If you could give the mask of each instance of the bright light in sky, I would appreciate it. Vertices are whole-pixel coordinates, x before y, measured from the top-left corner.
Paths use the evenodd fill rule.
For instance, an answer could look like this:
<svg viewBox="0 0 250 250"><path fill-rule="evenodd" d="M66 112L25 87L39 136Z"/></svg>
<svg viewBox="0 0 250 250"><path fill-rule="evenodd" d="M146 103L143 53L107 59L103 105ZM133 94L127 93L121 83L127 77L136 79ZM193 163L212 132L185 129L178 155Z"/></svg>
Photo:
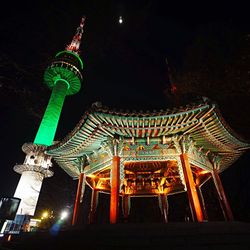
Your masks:
<svg viewBox="0 0 250 250"><path fill-rule="evenodd" d="M119 17L119 22L120 24L124 22L123 21L122 16Z"/></svg>

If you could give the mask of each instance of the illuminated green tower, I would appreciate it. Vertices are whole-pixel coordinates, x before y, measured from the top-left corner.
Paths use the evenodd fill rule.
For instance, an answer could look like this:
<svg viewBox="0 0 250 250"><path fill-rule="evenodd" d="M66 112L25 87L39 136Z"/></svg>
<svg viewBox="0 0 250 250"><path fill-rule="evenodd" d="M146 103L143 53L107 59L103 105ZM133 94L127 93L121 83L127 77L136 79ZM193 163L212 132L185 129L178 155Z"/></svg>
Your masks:
<svg viewBox="0 0 250 250"><path fill-rule="evenodd" d="M34 215L42 184L44 178L51 177L54 173L49 169L52 167L51 156L47 155L45 150L48 146L52 145L55 135L62 108L66 95L72 95L78 92L81 88L83 63L79 56L79 51L85 18L83 17L74 37L73 38L71 43L62 51L56 54L55 58L45 71L44 76L44 81L47 86L52 89L52 93L43 117L35 138L34 143L25 143L22 148L23 152L27 155L23 164L15 165L14 170L21 175L20 179L15 192L14 197L20 198L21 202L16 215Z"/></svg>
<svg viewBox="0 0 250 250"><path fill-rule="evenodd" d="M82 79L82 75L80 71L83 69L83 65L82 61L79 56L79 48L83 31L84 22L85 18L82 18L80 25L77 29L77 31L70 45L67 46L65 50L60 52L56 54L55 58L46 70L44 74L44 81L51 90L52 88L52 93L47 107L42 120L34 141L35 144L43 145L48 146L52 144L56 131L62 108L66 95L72 95L76 93L80 90L81 86Z"/></svg>

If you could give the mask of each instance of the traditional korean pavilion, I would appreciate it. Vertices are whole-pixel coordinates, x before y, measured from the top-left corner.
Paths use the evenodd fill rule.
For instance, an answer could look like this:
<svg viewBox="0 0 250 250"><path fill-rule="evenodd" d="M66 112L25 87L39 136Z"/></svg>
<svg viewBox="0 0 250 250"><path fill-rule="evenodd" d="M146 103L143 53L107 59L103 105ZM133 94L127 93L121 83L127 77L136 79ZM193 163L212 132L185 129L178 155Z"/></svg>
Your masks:
<svg viewBox="0 0 250 250"><path fill-rule="evenodd" d="M84 115L73 131L68 134L64 139L47 148L46 153L51 156L66 173L75 179L79 179L73 217L73 224L77 224L80 204L83 200L84 185L91 186L92 192L90 223L93 219L98 201L98 192L110 193L110 223L116 223L119 211L118 207L122 206L123 215L125 219L130 215L130 197L158 197L163 220L168 222L168 196L183 192L187 192L191 212L193 221L201 222L207 220L206 207L200 187L211 177L216 188L223 213L226 220L233 220L233 215L221 182L219 174L226 169L242 155L250 145L234 133L223 119L216 104L204 97L200 102L177 108L150 112L133 112L115 111L96 103ZM119 204L119 197L122 197L122 204Z"/></svg>
<svg viewBox="0 0 250 250"><path fill-rule="evenodd" d="M43 180L44 178L53 176L51 159L53 158L64 171L73 178L78 180L78 185L75 202L72 225L79 223L79 212L83 198L84 190L86 183L92 190L91 208L89 215L90 223L94 221L99 192L110 194L110 223L116 223L120 206L123 212L124 220L129 218L131 197L158 197L160 209L164 223L168 221L168 196L186 191L193 221L203 222L207 220L206 207L202 194L201 186L209 179L213 180L217 191L221 208L226 220L233 220L233 215L221 182L219 174L225 170L249 148L250 144L235 134L224 121L218 109L217 105L204 97L198 102L188 105L165 110L132 112L126 111L116 111L105 107L98 103L93 104L91 109L87 110L77 126L62 141L55 141L54 139L62 108L66 96L75 94L81 89L83 63L79 55L85 17L83 17L70 44L65 49L57 54L44 72L44 81L47 86L52 89L52 93L33 143L25 143L22 148L26 156L23 164L15 165L14 170L21 175L14 197L21 199L16 218L34 215Z"/></svg>

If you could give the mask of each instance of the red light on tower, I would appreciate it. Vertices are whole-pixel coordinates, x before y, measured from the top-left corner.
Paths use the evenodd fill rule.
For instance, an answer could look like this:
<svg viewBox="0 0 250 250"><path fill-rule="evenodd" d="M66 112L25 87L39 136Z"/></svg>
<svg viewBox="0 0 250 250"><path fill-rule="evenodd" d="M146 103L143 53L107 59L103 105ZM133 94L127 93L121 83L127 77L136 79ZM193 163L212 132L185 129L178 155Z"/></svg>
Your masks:
<svg viewBox="0 0 250 250"><path fill-rule="evenodd" d="M176 94L177 90L177 87L175 83L171 83L171 92L172 94Z"/></svg>

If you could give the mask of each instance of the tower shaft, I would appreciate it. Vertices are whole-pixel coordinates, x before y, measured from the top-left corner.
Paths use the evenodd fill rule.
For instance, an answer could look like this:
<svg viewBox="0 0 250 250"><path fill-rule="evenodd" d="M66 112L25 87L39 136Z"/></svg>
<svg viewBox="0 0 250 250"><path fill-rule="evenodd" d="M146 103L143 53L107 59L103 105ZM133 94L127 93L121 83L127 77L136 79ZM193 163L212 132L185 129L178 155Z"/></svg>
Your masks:
<svg viewBox="0 0 250 250"><path fill-rule="evenodd" d="M59 120L64 101L67 91L69 85L65 80L61 79L56 82L56 83L52 91L52 93L45 112L34 141L35 144L45 145L47 146L52 145L55 135Z"/></svg>

